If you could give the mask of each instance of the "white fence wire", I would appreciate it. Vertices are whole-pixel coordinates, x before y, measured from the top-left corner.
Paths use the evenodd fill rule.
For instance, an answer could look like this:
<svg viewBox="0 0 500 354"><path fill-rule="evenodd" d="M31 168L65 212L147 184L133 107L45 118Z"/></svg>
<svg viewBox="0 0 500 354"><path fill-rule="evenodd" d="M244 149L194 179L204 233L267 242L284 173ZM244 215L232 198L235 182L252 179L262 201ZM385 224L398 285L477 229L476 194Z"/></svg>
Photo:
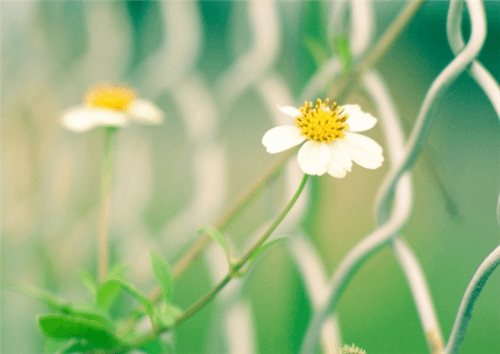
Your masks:
<svg viewBox="0 0 500 354"><path fill-rule="evenodd" d="M313 317L308 325L300 353L313 353L319 338L323 352L337 354L342 343L341 320L336 312L342 293L361 265L385 246L390 245L408 283L431 354L455 354L459 352L474 305L487 279L500 263L500 247L496 248L478 268L464 294L449 339L444 340L432 296L419 260L399 233L412 217L414 190L411 170L426 143L435 118L433 112L440 100L461 73L466 72L478 83L500 119L500 87L491 74L477 59L486 37L486 16L482 1L465 0L451 0L446 25L448 41L455 57L434 80L423 101L410 135L406 142L396 107L382 76L375 69L364 73L361 79L362 87L376 107L382 125L391 167L378 193L375 205L376 219L379 226L352 248L342 260L329 280L321 259L301 227L311 193L308 189L275 233L292 235L289 249L302 279L312 306ZM275 105L291 105L294 100L290 89L276 67L283 40L279 2L252 2L235 3L242 10L233 16L246 16L245 21L235 18L235 23L248 23L250 28L250 47L235 60L215 81L215 95L196 67L201 55L203 37L201 9L197 2L162 2L158 4L163 25L163 44L131 73L130 79L144 95L155 97L167 93L177 107L190 147L194 189L191 200L161 228L156 239L145 237L151 243L146 246L159 249L172 259L194 241L196 228L213 220L224 204L228 191L228 161L226 148L217 139L222 125L231 119L227 114L248 89L255 89L276 124L282 124L283 117ZM63 101L74 101L77 94L71 87L77 82L86 87L102 79L117 81L124 78L131 52L131 27L123 8L115 3L94 5L85 3L88 45L86 54L71 66L58 94ZM117 194L112 197L121 217L115 220L114 229L133 234L148 234L148 229L138 217L146 208L152 197L152 161L148 157L152 147L140 134L122 139L122 160L118 159L116 167L119 176L137 168L135 179L116 180L115 190L129 190L128 194ZM373 1L334 2L330 7L327 34L331 45L336 34L347 34L354 63L359 64L373 44L376 20ZM230 353L258 353L256 333L251 304L242 297L244 278L223 291L217 301L219 320L224 329L226 347ZM295 104L314 99L345 69L339 57L331 55L306 83ZM132 263L137 277L144 280L150 278L146 256L147 247L130 238L119 247L121 256ZM224 258L215 248L210 246L205 257L214 285L226 274ZM285 168L285 202L293 195L301 177L296 159L290 159ZM471 24L471 33L468 43L464 42L461 28L464 1ZM83 149L75 143L63 141L72 160ZM106 38L96 29L104 17L108 25ZM93 209L74 222L78 225L87 224ZM27 10L25 17L18 20L28 23L33 15ZM75 257L67 262L82 263L82 257ZM64 159L60 152L54 152L57 160ZM500 226L500 196L497 213ZM53 75L48 69L40 77ZM255 228L259 231L266 227L267 223ZM139 166L126 162L139 160ZM73 228L63 224L60 229ZM85 235L92 232L83 228ZM156 74L150 76L151 67ZM257 234L249 238L249 244Z"/></svg>

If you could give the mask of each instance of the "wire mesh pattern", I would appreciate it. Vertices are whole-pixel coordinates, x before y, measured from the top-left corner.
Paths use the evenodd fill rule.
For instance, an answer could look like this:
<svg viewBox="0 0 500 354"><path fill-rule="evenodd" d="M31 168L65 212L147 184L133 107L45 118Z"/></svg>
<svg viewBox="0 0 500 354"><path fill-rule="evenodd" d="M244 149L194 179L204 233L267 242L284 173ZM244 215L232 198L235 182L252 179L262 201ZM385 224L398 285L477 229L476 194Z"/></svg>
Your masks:
<svg viewBox="0 0 500 354"><path fill-rule="evenodd" d="M26 39L17 44L25 47L41 38L52 50L48 52L35 47L21 62L37 74L15 73L6 76L3 83L13 92L3 92L5 110L13 110L11 102L21 101L20 106L32 106L34 129L44 130L43 114L36 115L36 105L47 105L55 117L62 109L55 102L77 102L81 94L80 87L88 87L99 81L127 81L133 83L141 94L167 103L167 117L181 117L172 132L159 128L154 142L144 131L124 131L117 142L116 174L112 194L113 216L111 224L115 258L126 261L139 284L144 287L152 282L146 250L156 249L172 261L177 260L198 239L197 228L212 223L221 212L234 188L230 181L232 157L229 148L220 138L234 122L234 111L245 110L245 99L250 91L276 126L288 122L277 106L297 105L320 96L335 82L341 81L346 65L333 48L297 94L278 64L287 46L286 40L294 35L287 22L297 17L305 5L297 4L286 10L284 2L235 2L231 25L235 32L248 39L244 50L238 41L233 41L234 60L209 81L198 64L206 59L203 8L198 2L155 2L150 13L142 14L160 23L159 43L146 50L143 59L134 58L134 25L125 3L80 3L81 15L65 19L66 4L55 5L61 13L52 14L62 23L73 20L72 26L85 28L85 35L77 34L65 46L82 46L83 52L72 58L59 39L51 42L51 25L32 26L47 5L17 7L18 15L3 26L14 30L2 39L4 53L14 47L15 38ZM412 171L430 137L440 103L462 73L466 72L479 86L500 119L500 88L493 75L478 61L487 33L487 17L482 1L450 0L446 23L447 41L455 57L433 80L421 104L407 140L402 121L383 75L372 66L362 67L374 46L377 18L374 1L351 1L317 5L329 10L326 20L326 37L331 45L340 34L348 38L354 67L364 69L354 73L364 96L376 108L385 141L385 152L390 168L377 193L374 208L377 227L351 248L329 276L328 268L305 226L311 201L316 195L310 186L304 190L297 203L271 237L290 236L287 251L300 278L311 306L311 318L300 341L300 353L313 353L318 343L324 353L338 354L342 344L342 317L338 312L339 303L348 285L363 265L386 246L390 247L407 282L430 354L454 354L459 353L475 303L489 277L500 263L500 245L488 255L477 269L465 291L447 341L438 318L441 310L435 304L418 254L401 235L412 218L417 190ZM40 240L34 243L26 236L18 241L24 253L18 261L28 265L11 273L22 279L43 278L36 262L28 257L37 248L63 272L59 276L65 279L92 260L93 222L98 212L92 201L96 177L87 175L94 165L96 137L92 135L86 143L63 135L41 137L37 144L48 165L23 150L23 145L38 135L29 131L14 134L18 144L11 148L20 161L32 160L40 181L26 181L28 191L21 197L4 196L4 204L14 204L19 213L37 208L38 219L19 221L8 212L6 230L17 229L13 234L29 235L39 228ZM254 316L254 303L247 298L245 290L252 278L252 270L244 277L233 280L217 297L213 325L205 330L210 337L220 335L223 343L212 340L206 350L234 353L264 352L259 346L258 318ZM171 171L157 171L155 165L165 157L158 150L169 150L173 156L169 162L190 175L190 190L181 201L173 201L168 212L158 215L152 210L159 197L177 194L174 186L155 193L159 179L174 175ZM293 196L302 176L298 162L292 157L283 167L283 184L269 192L266 208L276 214ZM204 252L203 263L213 287L227 274L227 264L220 249L210 244ZM270 223L267 216L259 216L246 240L230 241L230 246L238 255L250 248ZM78 296L76 281L58 289L65 297ZM470 38L465 43L462 31L464 13L470 20ZM48 93L43 92L45 82L55 81L55 76L63 78L50 85L59 87ZM11 302L31 313L34 305L15 300ZM147 320L138 325L144 333L152 328ZM496 216L500 224L500 195ZM170 145L161 134L173 140ZM183 177L172 177L181 184ZM21 314L16 321L26 321ZM3 67L16 66L8 62Z"/></svg>

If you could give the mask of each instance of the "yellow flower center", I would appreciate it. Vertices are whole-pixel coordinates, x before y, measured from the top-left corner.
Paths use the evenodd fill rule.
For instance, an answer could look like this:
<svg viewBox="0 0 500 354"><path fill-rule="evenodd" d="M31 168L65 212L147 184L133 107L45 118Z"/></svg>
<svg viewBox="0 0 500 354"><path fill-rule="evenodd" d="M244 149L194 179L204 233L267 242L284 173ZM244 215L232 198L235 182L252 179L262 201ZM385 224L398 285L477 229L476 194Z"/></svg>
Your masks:
<svg viewBox="0 0 500 354"><path fill-rule="evenodd" d="M107 108L111 109L124 111L128 109L128 108L135 98L135 94L130 90L121 87L103 86L98 86L97 88L93 89L87 94L86 99L88 105L95 108Z"/></svg>
<svg viewBox="0 0 500 354"><path fill-rule="evenodd" d="M301 130L301 134L307 137L307 139L328 143L334 140L345 138L344 130L348 129L348 125L346 121L348 118L348 114L344 113L342 108L335 102L329 108L328 104L330 100L327 98L324 103L318 98L314 108L312 102L305 102L304 106L299 108L299 110L302 114L294 118L295 120L295 125Z"/></svg>

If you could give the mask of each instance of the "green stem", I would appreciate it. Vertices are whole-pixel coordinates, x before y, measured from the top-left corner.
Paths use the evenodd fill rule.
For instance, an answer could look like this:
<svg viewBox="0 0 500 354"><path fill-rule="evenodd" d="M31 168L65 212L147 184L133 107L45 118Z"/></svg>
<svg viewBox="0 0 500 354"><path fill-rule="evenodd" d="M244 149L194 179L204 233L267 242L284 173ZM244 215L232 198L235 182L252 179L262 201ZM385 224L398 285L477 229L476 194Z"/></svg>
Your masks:
<svg viewBox="0 0 500 354"><path fill-rule="evenodd" d="M296 149L291 149L277 159L258 177L256 181L245 190L231 205L215 223L215 228L221 231L227 227L245 208L253 200L268 186L276 179L285 161L294 153ZM184 254L176 263L173 267L173 274L175 278L179 278L191 264L199 258L204 249L211 240L210 236L203 234ZM119 331L121 336L126 336L132 331L137 321L144 313L143 308L132 314ZM157 287L147 297L153 302L158 302L161 298L161 289Z"/></svg>
<svg viewBox="0 0 500 354"><path fill-rule="evenodd" d="M291 209L297 200L304 188L309 176L305 173L297 190L290 201L283 210L265 232L247 253L243 257L240 261L235 264L232 269L219 284L200 300L176 319L176 326L177 326L184 322L200 310L214 298L237 274L238 270L242 268L252 255L262 246L272 233L279 225ZM140 338L136 341L130 344L131 349L143 346L153 340L160 334L169 329L162 329L158 331L155 331Z"/></svg>
<svg viewBox="0 0 500 354"><path fill-rule="evenodd" d="M221 231L227 227L244 209L248 204L276 178L284 163L291 154L295 152L295 149L290 149L289 152L285 153L263 172L261 176L239 196L222 216L215 222L215 228ZM173 267L173 273L175 278L180 277L190 264L199 258L202 252L211 239L209 235L203 234L198 240L182 257Z"/></svg>
<svg viewBox="0 0 500 354"><path fill-rule="evenodd" d="M238 263L233 266L234 272L237 272L265 242L278 226L291 209L297 200L306 184L309 175L305 174L304 175L301 182L296 192L290 201L281 213L269 227L266 231L261 237L254 245L242 258Z"/></svg>
<svg viewBox="0 0 500 354"><path fill-rule="evenodd" d="M104 148L104 155L101 173L101 189L100 210L98 236L98 278L100 283L104 282L106 279L108 263L108 233L109 225L110 203L110 196L112 177L112 172L113 168L112 164L114 152L114 142L115 134L117 129L113 127L105 127Z"/></svg>
<svg viewBox="0 0 500 354"><path fill-rule="evenodd" d="M425 0L415 0L408 3L405 8L391 24L378 41L370 52L355 69L351 70L348 76L340 79L335 84L329 93L329 97L334 98L338 102L348 102L348 98L353 91L357 88L364 73L375 66L379 62L386 52L391 46L425 2Z"/></svg>

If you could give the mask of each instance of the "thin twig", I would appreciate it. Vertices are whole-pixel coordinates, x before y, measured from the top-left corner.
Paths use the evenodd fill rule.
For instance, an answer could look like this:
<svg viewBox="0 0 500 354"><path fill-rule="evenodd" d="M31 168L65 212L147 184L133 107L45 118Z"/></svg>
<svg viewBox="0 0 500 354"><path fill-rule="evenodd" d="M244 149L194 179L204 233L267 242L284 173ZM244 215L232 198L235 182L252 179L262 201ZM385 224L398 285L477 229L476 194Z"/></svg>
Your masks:
<svg viewBox="0 0 500 354"><path fill-rule="evenodd" d="M295 193L289 202L278 216L259 239L245 255L236 263L231 268L231 270L219 284L206 295L196 303L177 318L175 325L177 326L181 324L191 317L211 301L234 277L239 276L238 272L259 249L279 225L294 205L304 188L309 176L305 173L302 180ZM133 342L127 347L132 348L136 348L146 345L162 333L169 330L169 328L158 328L151 333L147 334ZM118 353L127 348L121 348L114 349L109 353Z"/></svg>
<svg viewBox="0 0 500 354"><path fill-rule="evenodd" d="M221 231L227 227L244 209L256 196L276 179L282 166L289 156L295 152L295 149L291 149L273 162L261 175L260 177L241 194L215 223L215 228ZM187 267L198 259L206 246L212 240L207 234L203 234L179 260L173 267L173 272L174 278L178 278L182 276ZM135 311L119 330L120 336L125 336L132 330L136 323L144 314L144 308L142 307ZM161 288L155 287L148 297L151 301L156 302L161 299Z"/></svg>
<svg viewBox="0 0 500 354"><path fill-rule="evenodd" d="M110 128L105 128L104 155L101 173L101 192L98 237L98 278L100 283L104 282L106 279L108 263L108 236L110 207L110 196L112 176L112 169L114 146L114 139L116 131L116 128L112 127Z"/></svg>

